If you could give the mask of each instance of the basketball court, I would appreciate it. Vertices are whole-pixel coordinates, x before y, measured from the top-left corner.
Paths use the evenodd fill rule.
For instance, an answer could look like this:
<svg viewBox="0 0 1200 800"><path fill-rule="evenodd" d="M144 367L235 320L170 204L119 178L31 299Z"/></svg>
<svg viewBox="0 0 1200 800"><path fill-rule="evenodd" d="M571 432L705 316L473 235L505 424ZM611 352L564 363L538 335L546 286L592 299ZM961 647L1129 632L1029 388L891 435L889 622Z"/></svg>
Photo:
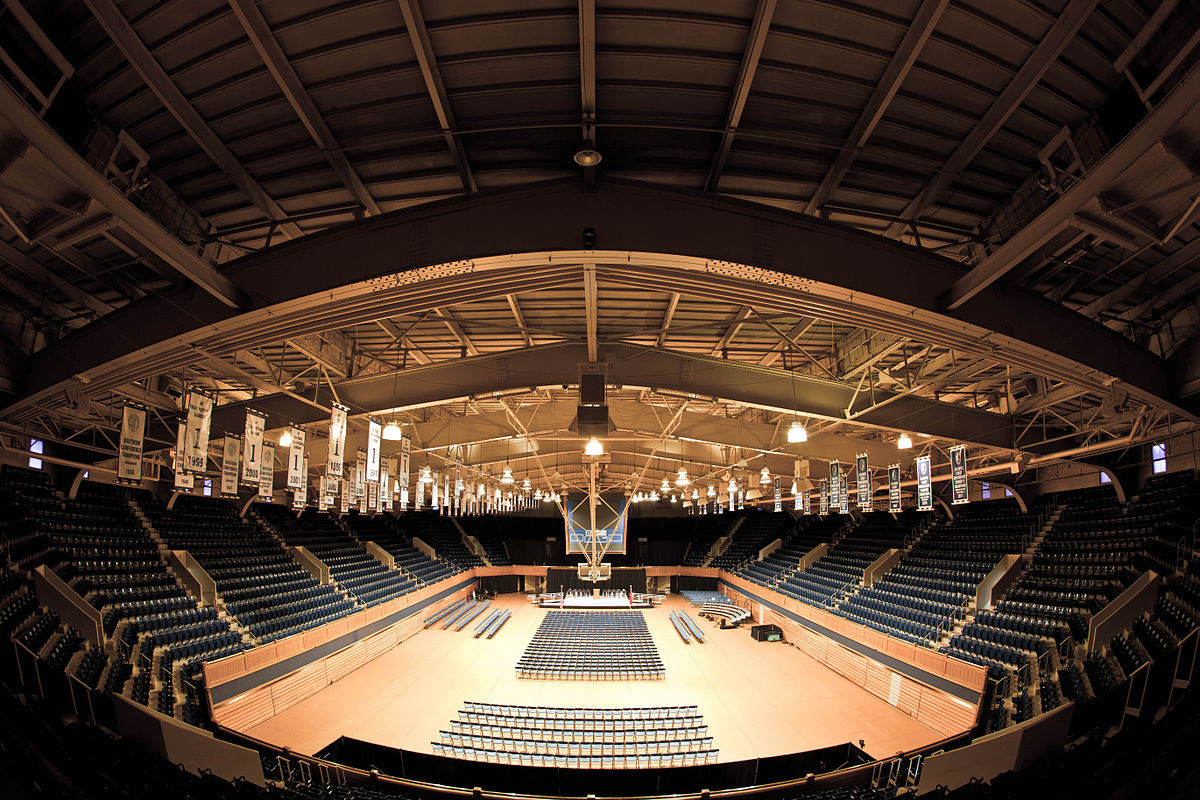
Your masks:
<svg viewBox="0 0 1200 800"><path fill-rule="evenodd" d="M748 627L721 630L692 612L706 634L705 644L684 644L668 617L668 611L692 609L682 598L671 595L661 607L642 611L666 670L665 680L597 681L532 680L516 678L515 665L547 610L531 606L524 595L502 595L492 606L511 609L512 617L492 640L472 638L472 625L459 632L434 627L420 632L392 650L275 717L244 732L258 739L310 755L342 736L413 751L433 753L432 743L467 701L565 707L615 708L697 704L724 762L782 755L864 740L863 749L876 759L939 741L941 735L785 643L762 643L752 640Z"/></svg>

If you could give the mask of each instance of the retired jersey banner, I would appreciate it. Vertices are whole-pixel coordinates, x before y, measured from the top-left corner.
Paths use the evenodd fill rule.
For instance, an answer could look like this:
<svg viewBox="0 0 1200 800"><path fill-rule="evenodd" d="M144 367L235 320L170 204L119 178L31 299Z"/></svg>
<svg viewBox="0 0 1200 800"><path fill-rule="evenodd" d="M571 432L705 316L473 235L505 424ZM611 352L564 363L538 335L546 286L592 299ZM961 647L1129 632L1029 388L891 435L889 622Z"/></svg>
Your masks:
<svg viewBox="0 0 1200 800"><path fill-rule="evenodd" d="M856 475L857 503L860 509L867 511L872 510L872 495L867 454L857 454L856 459Z"/></svg>
<svg viewBox="0 0 1200 800"><path fill-rule="evenodd" d="M829 508L829 483L827 479L820 479L819 484L819 514L823 516L828 514Z"/></svg>
<svg viewBox="0 0 1200 800"><path fill-rule="evenodd" d="M841 513L848 515L849 511L848 479L844 474L841 480L841 485L839 493L839 497L841 506Z"/></svg>
<svg viewBox="0 0 1200 800"><path fill-rule="evenodd" d="M952 490L952 504L963 504L969 501L967 469L966 445L958 445L950 448L949 452L952 478L951 486Z"/></svg>
<svg viewBox="0 0 1200 800"><path fill-rule="evenodd" d="M174 470L175 474L174 487L177 491L190 492L194 489L194 477L184 469L186 440L186 425L185 421L180 421L178 427L177 440L174 463Z"/></svg>
<svg viewBox="0 0 1200 800"><path fill-rule="evenodd" d="M293 488L293 507L297 509L303 509L307 503L307 480L305 479L299 486ZM304 477L307 477L308 457L304 455L302 468Z"/></svg>
<svg viewBox="0 0 1200 800"><path fill-rule="evenodd" d="M841 478L841 466L839 462L835 461L829 461L829 475L830 505L839 509L842 505L840 493L842 483Z"/></svg>
<svg viewBox="0 0 1200 800"><path fill-rule="evenodd" d="M367 488L366 507L369 511L373 512L378 510L379 492L379 483L367 483Z"/></svg>
<svg viewBox="0 0 1200 800"><path fill-rule="evenodd" d="M184 471L195 474L204 474L207 469L207 458L213 406L213 399L203 392L192 390L187 394L186 430L183 467Z"/></svg>
<svg viewBox="0 0 1200 800"><path fill-rule="evenodd" d="M352 498L358 500L366 497L367 474L366 471L366 451L360 448L356 450L356 454L353 477L354 483Z"/></svg>
<svg viewBox="0 0 1200 800"><path fill-rule="evenodd" d="M240 439L233 435L228 435L224 440L220 487L220 497L236 497L238 492L238 474L240 462Z"/></svg>
<svg viewBox="0 0 1200 800"><path fill-rule="evenodd" d="M307 472L308 458L305 454L305 432L301 429L293 426L290 430L291 442L287 454L287 470L286 487L294 491L304 489L307 484Z"/></svg>
<svg viewBox="0 0 1200 800"><path fill-rule="evenodd" d="M328 450L326 465L326 477L340 479L344 477L345 442L346 436L347 414L348 409L335 403L332 408L329 433Z"/></svg>
<svg viewBox="0 0 1200 800"><path fill-rule="evenodd" d="M812 514L811 501L811 490L805 489L801 491L800 497L802 498L802 513L806 515Z"/></svg>
<svg viewBox="0 0 1200 800"><path fill-rule="evenodd" d="M258 486L258 498L270 500L274 497L274 456L275 448L270 445L263 445L261 455L260 482Z"/></svg>
<svg viewBox="0 0 1200 800"><path fill-rule="evenodd" d="M391 463L392 459L382 459L380 466L378 501L376 508L377 511L391 511L392 486L390 485Z"/></svg>
<svg viewBox="0 0 1200 800"><path fill-rule="evenodd" d="M774 478L774 512L782 512L782 491L781 476L776 475Z"/></svg>
<svg viewBox="0 0 1200 800"><path fill-rule="evenodd" d="M400 443L400 448L398 469L395 474L402 486L406 487L410 485L410 467L411 439L407 436L403 436Z"/></svg>
<svg viewBox="0 0 1200 800"><path fill-rule="evenodd" d="M122 413L122 427L120 431L117 479L118 483L134 485L140 484L142 476L142 461L147 412L146 407L136 404L126 403Z"/></svg>
<svg viewBox="0 0 1200 800"><path fill-rule="evenodd" d="M888 468L889 494L889 510L893 513L898 513L902 511L901 481L901 468L899 464L893 464Z"/></svg>
<svg viewBox="0 0 1200 800"><path fill-rule="evenodd" d="M929 511L933 509L932 492L931 465L929 455L918 456L916 460L917 482L917 505L919 511Z"/></svg>
<svg viewBox="0 0 1200 800"><path fill-rule="evenodd" d="M365 479L367 483L378 483L380 467L382 423L374 418L368 420L368 434L365 470Z"/></svg>
<svg viewBox="0 0 1200 800"><path fill-rule="evenodd" d="M263 457L263 436L265 428L265 415L249 409L246 414L242 447L242 483L258 487L262 479Z"/></svg>

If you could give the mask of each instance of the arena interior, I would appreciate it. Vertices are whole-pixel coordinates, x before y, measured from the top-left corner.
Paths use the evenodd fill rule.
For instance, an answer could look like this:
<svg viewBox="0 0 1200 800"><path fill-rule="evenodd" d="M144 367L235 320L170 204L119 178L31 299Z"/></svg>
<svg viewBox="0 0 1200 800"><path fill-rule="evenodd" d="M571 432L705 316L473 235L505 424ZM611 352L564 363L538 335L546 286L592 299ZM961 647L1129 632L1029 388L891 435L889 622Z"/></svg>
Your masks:
<svg viewBox="0 0 1200 800"><path fill-rule="evenodd" d="M1200 635L1200 2L1166 0L2 0L0 18L0 665L0 778L6 798L256 798L354 800L453 798L822 798L1195 797L1200 719L1191 689Z"/></svg>

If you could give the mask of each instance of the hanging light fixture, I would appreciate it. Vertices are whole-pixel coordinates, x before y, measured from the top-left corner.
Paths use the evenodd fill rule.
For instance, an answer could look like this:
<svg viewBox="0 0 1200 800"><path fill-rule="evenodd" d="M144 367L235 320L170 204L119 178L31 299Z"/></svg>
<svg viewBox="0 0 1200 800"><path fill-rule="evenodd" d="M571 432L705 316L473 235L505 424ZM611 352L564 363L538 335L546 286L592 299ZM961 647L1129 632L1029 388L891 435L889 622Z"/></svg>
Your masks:
<svg viewBox="0 0 1200 800"><path fill-rule="evenodd" d="M806 428L797 420L792 423L787 432L787 439L788 443L800 443L807 442L808 438L808 434Z"/></svg>
<svg viewBox="0 0 1200 800"><path fill-rule="evenodd" d="M771 476L768 467L764 465L761 471L759 481L761 485L765 485L771 483Z"/></svg>
<svg viewBox="0 0 1200 800"><path fill-rule="evenodd" d="M686 469L681 465L675 482L676 486L685 487L691 484L691 482L688 476Z"/></svg>
<svg viewBox="0 0 1200 800"><path fill-rule="evenodd" d="M543 494L540 487L535 491L533 496L534 500L541 501L543 498Z"/></svg>
<svg viewBox="0 0 1200 800"><path fill-rule="evenodd" d="M657 492L652 490L649 497L650 501L657 502L660 498Z"/></svg>
<svg viewBox="0 0 1200 800"><path fill-rule="evenodd" d="M500 479L500 483L506 485L512 485L515 479L513 478L511 467L506 464L504 468Z"/></svg>
<svg viewBox="0 0 1200 800"><path fill-rule="evenodd" d="M691 499L694 500L698 500L699 498L699 494L698 489L694 488L693 489L691 495Z"/></svg>
<svg viewBox="0 0 1200 800"><path fill-rule="evenodd" d="M711 498L716 496L716 492L715 488L711 485L709 485L707 491L706 496Z"/></svg>
<svg viewBox="0 0 1200 800"><path fill-rule="evenodd" d="M589 440L586 445L584 451L585 455L592 457L603 456L604 452L602 444L599 442L598 438L593 436Z"/></svg>
<svg viewBox="0 0 1200 800"><path fill-rule="evenodd" d="M291 429L289 428L285 429L279 440L279 446L283 448L287 448L291 446L292 442Z"/></svg>
<svg viewBox="0 0 1200 800"><path fill-rule="evenodd" d="M394 441L398 441L402 439L402 432L400 427L395 421L391 421L383 428L381 436L383 440Z"/></svg>
<svg viewBox="0 0 1200 800"><path fill-rule="evenodd" d="M897 448L900 450L912 449L913 445L912 439L906 434L901 434L897 441Z"/></svg>
<svg viewBox="0 0 1200 800"><path fill-rule="evenodd" d="M728 492L731 496L736 493L738 488L735 478L731 475L727 488Z"/></svg>
<svg viewBox="0 0 1200 800"><path fill-rule="evenodd" d="M664 495L670 491L670 486L666 477L664 477L661 485L660 490Z"/></svg>
<svg viewBox="0 0 1200 800"><path fill-rule="evenodd" d="M532 489L532 485L530 479L527 477L523 480L521 488L525 491L528 491Z"/></svg>
<svg viewBox="0 0 1200 800"><path fill-rule="evenodd" d="M676 495L672 494L670 497L670 502L673 503L677 503L677 499Z"/></svg>
<svg viewBox="0 0 1200 800"><path fill-rule="evenodd" d="M419 479L422 484L429 484L433 482L431 471L431 467L427 464L421 468Z"/></svg>

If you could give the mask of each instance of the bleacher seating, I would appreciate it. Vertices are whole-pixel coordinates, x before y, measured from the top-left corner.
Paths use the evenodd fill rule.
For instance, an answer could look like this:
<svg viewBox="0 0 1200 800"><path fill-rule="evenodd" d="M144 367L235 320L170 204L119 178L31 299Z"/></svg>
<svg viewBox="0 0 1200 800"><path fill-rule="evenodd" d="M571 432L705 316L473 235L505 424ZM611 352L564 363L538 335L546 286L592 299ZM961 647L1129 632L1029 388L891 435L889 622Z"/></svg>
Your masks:
<svg viewBox="0 0 1200 800"><path fill-rule="evenodd" d="M517 675L523 678L586 680L659 679L664 678L665 670L641 612L635 611L548 611L518 662Z"/></svg>
<svg viewBox="0 0 1200 800"><path fill-rule="evenodd" d="M732 604L732 601L724 594L720 592L705 590L682 590L678 593L693 606L699 606L708 603L719 603Z"/></svg>
<svg viewBox="0 0 1200 800"><path fill-rule="evenodd" d="M511 561L501 533L499 519L495 516L486 514L462 517L458 520L468 534L473 535L484 548L487 561L493 566L502 566L511 565Z"/></svg>
<svg viewBox="0 0 1200 800"><path fill-rule="evenodd" d="M400 527L409 538L419 538L428 545L433 548L438 557L450 562L460 570L464 570L479 566L485 566L483 559L468 550L462 539L462 532L457 526L454 518L426 512L407 512L399 516Z"/></svg>
<svg viewBox="0 0 1200 800"><path fill-rule="evenodd" d="M849 528L851 517L836 515L822 517L818 515L808 515L801 518L792 534L778 549L762 560L750 560L737 569L736 574L761 585L773 588L782 575L796 570L801 559L819 545L830 543Z"/></svg>
<svg viewBox="0 0 1200 800"><path fill-rule="evenodd" d="M889 548L902 547L913 532L912 527L893 518L885 512L871 512L834 543L823 556L806 569L781 573L774 587L779 592L819 607L831 607L861 582L865 569ZM853 525L849 518L836 517L847 526Z"/></svg>
<svg viewBox="0 0 1200 800"><path fill-rule="evenodd" d="M682 562L683 566L702 566L707 559L709 553L716 541L743 518L743 514L735 513L703 515L694 518L695 522L690 535L689 543Z"/></svg>
<svg viewBox="0 0 1200 800"><path fill-rule="evenodd" d="M795 518L787 512L769 512L759 509L745 511L743 522L733 534L725 549L713 559L709 566L735 572L746 563L756 558L760 550L774 540L789 537L795 525Z"/></svg>
<svg viewBox="0 0 1200 800"><path fill-rule="evenodd" d="M603 709L524 706L467 702L448 730L440 731L440 740L432 742L435 753L471 760L518 765L594 769L639 769L690 766L717 762L718 751L696 706Z"/></svg>

